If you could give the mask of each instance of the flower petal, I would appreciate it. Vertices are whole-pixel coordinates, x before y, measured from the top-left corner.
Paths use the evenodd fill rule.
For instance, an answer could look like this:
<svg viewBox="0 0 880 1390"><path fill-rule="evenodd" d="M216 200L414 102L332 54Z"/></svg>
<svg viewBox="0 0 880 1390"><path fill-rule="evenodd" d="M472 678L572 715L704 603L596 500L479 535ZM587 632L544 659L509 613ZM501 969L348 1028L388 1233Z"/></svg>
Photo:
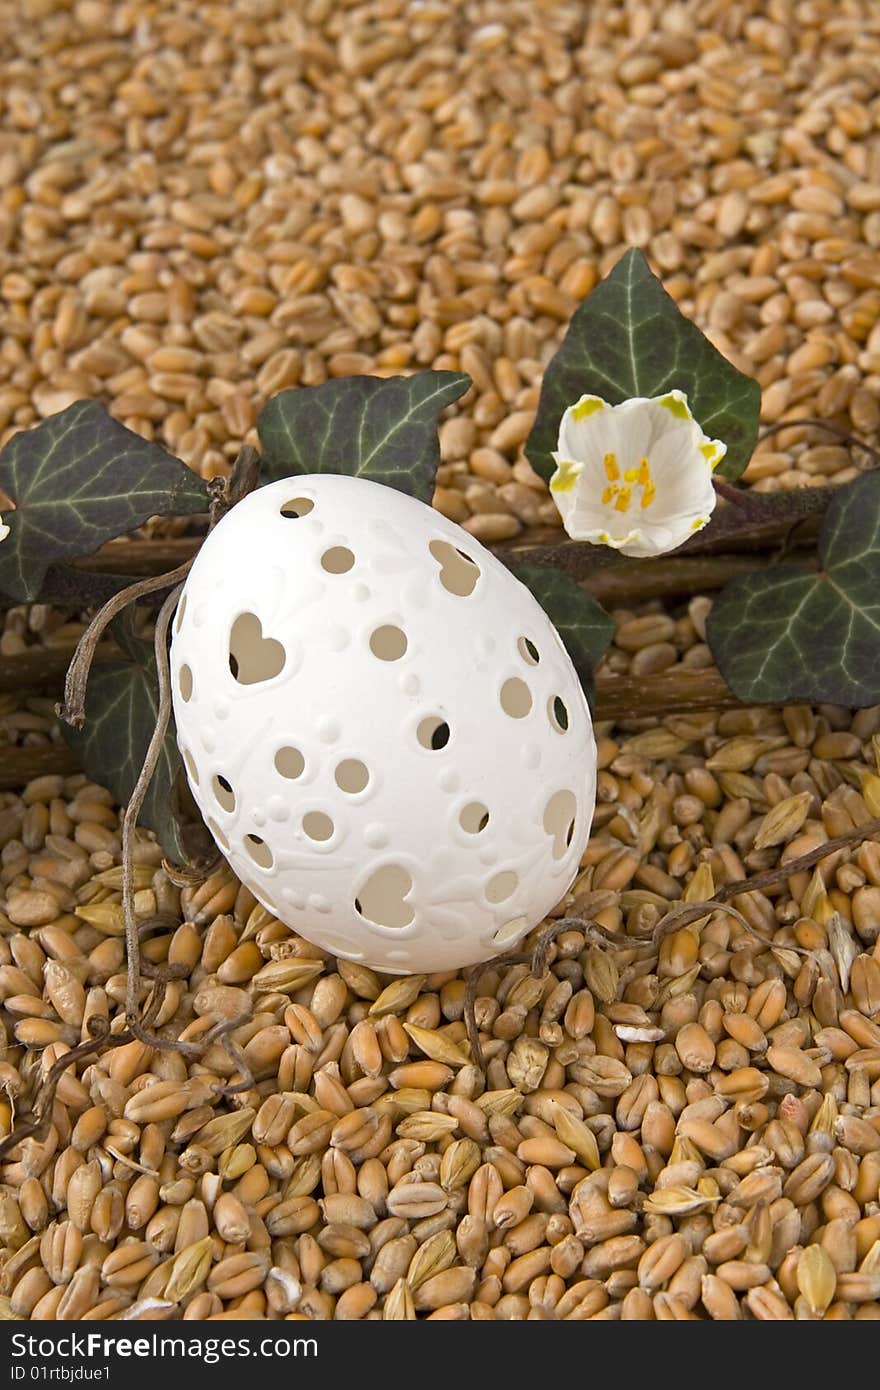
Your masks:
<svg viewBox="0 0 880 1390"><path fill-rule="evenodd" d="M594 544L600 544L608 546L627 554L634 553L625 548L638 543L641 533L636 529L629 531L625 536L615 537L601 525L597 525L590 527L578 528L569 532L573 539L585 541Z"/></svg>
<svg viewBox="0 0 880 1390"><path fill-rule="evenodd" d="M550 481L549 486L552 493L556 494L572 492L575 488L578 480L583 470L583 463L564 457L558 453L553 453L553 458L557 465L557 469Z"/></svg>
<svg viewBox="0 0 880 1390"><path fill-rule="evenodd" d="M636 541L621 547L622 553L634 558L644 558L667 553L675 550L707 523L709 516L703 517L686 517L664 519L663 524L642 527Z"/></svg>
<svg viewBox="0 0 880 1390"><path fill-rule="evenodd" d="M560 427L559 452L567 458L581 460L587 465L592 462L599 467L605 453L617 449L620 438L620 423L614 410L603 405L603 409L580 419L575 419L568 410Z"/></svg>
<svg viewBox="0 0 880 1390"><path fill-rule="evenodd" d="M658 407L667 411L674 419L695 423L694 418L690 410L686 395L678 389L672 389L664 395L655 399Z"/></svg>
<svg viewBox="0 0 880 1390"><path fill-rule="evenodd" d="M637 398L624 405L638 405L650 422L651 430L650 449L656 447L660 440L671 435L682 440L687 440L695 447L707 446L708 452L704 457L714 467L726 453L726 445L721 441L708 439L691 413L684 392L673 390L658 398Z"/></svg>
<svg viewBox="0 0 880 1390"><path fill-rule="evenodd" d="M658 441L651 455L651 473L656 485L659 505L662 499L663 516L691 513L714 508L716 498L710 469L699 452L687 447L683 449L674 436L669 435Z"/></svg>
<svg viewBox="0 0 880 1390"><path fill-rule="evenodd" d="M560 425L558 444L559 452L567 458L576 458L583 457L584 449L590 446L597 415L604 413L610 414L611 408L602 398L592 395L584 395L564 412Z"/></svg>

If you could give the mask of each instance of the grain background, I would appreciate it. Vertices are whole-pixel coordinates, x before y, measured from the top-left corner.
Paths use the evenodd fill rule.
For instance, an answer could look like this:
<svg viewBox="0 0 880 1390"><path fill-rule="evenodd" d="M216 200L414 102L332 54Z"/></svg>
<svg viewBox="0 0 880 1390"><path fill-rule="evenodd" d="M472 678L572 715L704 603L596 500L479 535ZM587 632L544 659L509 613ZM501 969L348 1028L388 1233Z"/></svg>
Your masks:
<svg viewBox="0 0 880 1390"><path fill-rule="evenodd" d="M138 910L168 914L145 948L149 961L182 964L157 1019L164 1035L192 1039L233 1018L232 1051L217 1042L197 1062L132 1042L64 1071L44 1140L27 1139L0 1167L0 1311L8 1318L864 1319L880 1317L880 847L857 831L878 813L880 711L790 706L598 724L600 771L595 827L543 976L522 962L487 967L474 986L485 1072L473 1064L464 1024L465 980L452 974L394 981L322 954L274 920L223 867L200 885L175 884L148 834L137 846ZM443 423L436 506L485 542L555 523L555 508L522 455L543 371L575 306L629 245L640 245L678 303L735 363L761 380L765 424L811 416L876 437L880 362L880 13L870 0L660 3L126 3L0 0L0 430L3 439L87 395L209 477L224 473L272 393L358 372L392 374L429 366L469 371L475 386ZM46 1070L101 1017L118 1033L124 1020L119 810L80 774L51 773L0 797L0 1127L28 1115ZM607 670L639 674L712 663L704 635L710 596L619 609ZM819 430L791 425L758 447L745 480L760 491L854 478L851 454ZM851 843L645 948L663 912L751 874L774 869L844 833ZM7 612L1 654L76 640L80 616L38 605ZM0 746L52 747L58 737L51 698L0 695ZM244 1090L221 1098L215 1087L245 1078Z"/></svg>

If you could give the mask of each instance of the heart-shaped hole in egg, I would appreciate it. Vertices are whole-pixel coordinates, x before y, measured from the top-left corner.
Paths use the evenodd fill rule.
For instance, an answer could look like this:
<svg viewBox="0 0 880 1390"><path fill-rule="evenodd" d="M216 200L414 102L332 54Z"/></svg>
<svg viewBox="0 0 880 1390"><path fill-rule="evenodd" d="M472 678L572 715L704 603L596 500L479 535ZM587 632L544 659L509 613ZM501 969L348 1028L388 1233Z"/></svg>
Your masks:
<svg viewBox="0 0 880 1390"><path fill-rule="evenodd" d="M244 685L254 684L266 681L278 675L283 668L286 657L285 647L274 638L264 637L261 622L258 616L251 612L244 612L235 619L230 630L228 659L230 670L235 680Z"/></svg>
<svg viewBox="0 0 880 1390"><path fill-rule="evenodd" d="M414 917L414 908L405 900L414 885L411 875L400 865L388 864L378 869L369 877L360 890L354 904L357 912L369 921L379 926L399 929L409 926Z"/></svg>
<svg viewBox="0 0 880 1390"><path fill-rule="evenodd" d="M439 582L450 593L457 596L466 597L472 593L480 577L481 571L480 566L448 541L434 540L429 543L429 551L440 566Z"/></svg>
<svg viewBox="0 0 880 1390"><path fill-rule="evenodd" d="M554 841L552 852L554 859L561 859L572 841L577 807L576 798L570 790L559 790L551 797L546 806L543 817L543 825L545 832L553 837Z"/></svg>

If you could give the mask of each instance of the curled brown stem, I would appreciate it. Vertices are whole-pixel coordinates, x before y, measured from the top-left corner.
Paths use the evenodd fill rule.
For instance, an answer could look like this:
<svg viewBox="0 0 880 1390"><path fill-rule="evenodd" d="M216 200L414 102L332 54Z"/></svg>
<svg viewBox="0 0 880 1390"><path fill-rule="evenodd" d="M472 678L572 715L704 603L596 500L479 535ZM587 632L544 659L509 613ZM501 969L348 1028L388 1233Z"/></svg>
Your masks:
<svg viewBox="0 0 880 1390"><path fill-rule="evenodd" d="M144 958L143 954L139 949L139 969L142 977L163 985L186 978L189 968L183 963L167 963L155 964ZM178 916L170 913L157 913L142 920L138 925L138 935L139 945L151 933L156 931L165 932L175 930L180 924Z"/></svg>
<svg viewBox="0 0 880 1390"><path fill-rule="evenodd" d="M587 939L601 948L606 948L610 945L630 949L636 945L631 938L624 933L610 931L602 928L590 920L575 916L567 916L552 922L541 931L531 956L533 974L542 975L548 967L550 946L558 936L566 931L575 930L582 932Z"/></svg>
<svg viewBox="0 0 880 1390"><path fill-rule="evenodd" d="M875 818L854 828L815 847L804 854L773 869L762 872L745 879L732 882L721 886L715 895L716 901L725 902L744 893L778 887L793 875L806 870L838 850L880 836L880 818Z"/></svg>
<svg viewBox="0 0 880 1390"><path fill-rule="evenodd" d="M221 1019L208 1029L195 1046L201 1057L214 1042L220 1041L230 1058L238 1069L241 1077L240 1081L226 1084L217 1084L212 1088L220 1096L234 1095L250 1089L255 1085L255 1079L241 1048L232 1035L235 1030L249 1022L249 1015L243 1014L231 1019Z"/></svg>
<svg viewBox="0 0 880 1390"><path fill-rule="evenodd" d="M179 587L175 587L163 602L156 623L154 642L159 692L157 719L142 768L125 810L122 823L122 897L128 969L126 999L126 1021L129 1027L138 1021L139 1010L138 995L140 984L140 933L135 915L134 890L133 839L141 806L155 769L167 729L171 706L168 672L167 640L168 626L179 595Z"/></svg>
<svg viewBox="0 0 880 1390"><path fill-rule="evenodd" d="M181 585L179 583L165 598L157 618L154 637L154 648L158 687L158 706L156 722L139 776L127 803L122 822L122 901L127 957L126 1024L138 1040L157 1048L177 1051L186 1056L197 1057L201 1050L199 1046L161 1037L149 1033L139 1015L139 993L141 978L140 933L135 914L133 842L139 813L147 790L154 773L167 731L171 712L170 672L167 645L169 625L179 597ZM164 998L165 982L171 977L166 973L158 983Z"/></svg>
<svg viewBox="0 0 880 1390"><path fill-rule="evenodd" d="M258 451L251 446L243 444L233 464L228 478L214 478L209 483L209 520L208 531L212 530L229 510L250 493L258 485L261 459Z"/></svg>
<svg viewBox="0 0 880 1390"><path fill-rule="evenodd" d="M209 501L209 517L208 530L212 530L228 509L229 504L228 493L228 481L224 478L216 477L208 481Z"/></svg>
<svg viewBox="0 0 880 1390"><path fill-rule="evenodd" d="M233 507L257 487L259 478L261 459L258 451L251 446L243 445L232 466L227 487L227 507Z"/></svg>
<svg viewBox="0 0 880 1390"><path fill-rule="evenodd" d="M162 868L169 880L178 888L192 887L202 884L219 865L222 857L218 855L212 861L204 866L184 865L173 863L166 858L162 859Z"/></svg>
<svg viewBox="0 0 880 1390"><path fill-rule="evenodd" d="M136 1020L134 1026L114 1034L107 1019L97 1016L88 1020L89 1039L66 1052L55 1061L40 1086L35 1100L31 1117L17 1126L9 1136L0 1143L0 1163L24 1140L31 1137L40 1142L48 1132L56 1092L61 1077L68 1068L105 1050L123 1045L136 1039L152 1047L169 1047L197 1058L202 1056L214 1041L221 1040L241 1074L241 1081L228 1085L219 1085L214 1088L220 1096L232 1095L249 1089L255 1084L253 1075L240 1048L229 1034L248 1020L245 1014L231 1020L219 1020L195 1045L163 1040L150 1032L163 1005L166 985L170 978L180 978L178 966L158 967L155 988L142 1017ZM155 918L143 926L155 926Z"/></svg>
<svg viewBox="0 0 880 1390"><path fill-rule="evenodd" d="M171 586L176 586L184 579L192 564L191 559L168 573L142 579L122 590L106 602L91 621L80 639L68 669L65 681L64 700L57 710L59 717L75 728L82 728L85 721L85 701L87 684L96 648L109 623L137 599Z"/></svg>
<svg viewBox="0 0 880 1390"><path fill-rule="evenodd" d="M475 1015L475 1006L478 984L484 972L494 969L500 965L523 963L532 959L532 954L512 951L471 967L464 972L465 990L463 1013L467 1036L471 1051L471 1060L481 1072L485 1072L485 1062L479 1030Z"/></svg>
<svg viewBox="0 0 880 1390"><path fill-rule="evenodd" d="M146 960L141 956L140 968L142 977L159 983L166 984L186 978L189 972L187 966L182 963L173 964L164 963L158 966Z"/></svg>
<svg viewBox="0 0 880 1390"><path fill-rule="evenodd" d="M752 935L759 935L741 912L717 899L687 903L672 909L661 918L648 941L636 943L638 949L650 949L655 955L662 941L666 936L722 909L729 915L733 917Z"/></svg>
<svg viewBox="0 0 880 1390"><path fill-rule="evenodd" d="M229 1096L249 1090L255 1085L255 1080L251 1069L245 1057L242 1049L232 1035L233 1029L248 1021L246 1016L242 1015L239 1019L233 1020L222 1036L222 1043L230 1058L238 1069L241 1079L236 1082L231 1082L215 1088L221 1096Z"/></svg>
<svg viewBox="0 0 880 1390"><path fill-rule="evenodd" d="M550 947L557 936L568 930L577 930L601 949L611 946L636 952L645 960L644 951L657 955L661 941L673 932L720 910L735 918L751 936L766 944L765 939L731 903L732 899L748 893L778 887L793 875L808 870L823 859L839 850L880 835L880 818L875 818L818 846L778 867L720 886L712 900L678 904L662 916L648 940L640 941L620 932L607 931L587 919L575 916L561 918L549 923L540 933L531 952L514 950L472 967L465 972L464 1019L473 1063L484 1071L484 1054L475 1015L475 1005L479 980L485 972L501 966L529 963L533 974L541 977L548 968Z"/></svg>
<svg viewBox="0 0 880 1390"><path fill-rule="evenodd" d="M132 1033L127 1031L112 1036L108 1020L98 1015L88 1019L87 1028L90 1038L67 1051L53 1063L42 1083L35 1102L31 1118L17 1126L13 1131L0 1145L0 1161L4 1160L13 1149L26 1138L34 1137L38 1142L44 1138L49 1128L56 1091L62 1075L69 1068L109 1047L114 1047L132 1041Z"/></svg>
<svg viewBox="0 0 880 1390"><path fill-rule="evenodd" d="M880 818L875 818L817 846L804 854L788 861L784 864L740 880L736 880L720 886L711 900L681 904L671 909L660 919L648 942L632 942L627 938L627 944L639 949L648 946L655 950L665 936L700 919L708 914L722 909L737 920L746 930L762 939L742 913L731 905L731 900L748 893L779 887L795 874L809 870L822 860L839 850L875 837L880 833Z"/></svg>
<svg viewBox="0 0 880 1390"><path fill-rule="evenodd" d="M152 1046L152 1041L148 1034L157 1019L165 1000L166 982L162 980L156 982L154 987L149 996L143 1014L138 1017L137 1022L140 1032L135 1034L138 1039Z"/></svg>
<svg viewBox="0 0 880 1390"><path fill-rule="evenodd" d="M750 494L719 477L712 477L712 483L713 487L718 496L748 513L754 513L754 508L750 503Z"/></svg>
<svg viewBox="0 0 880 1390"><path fill-rule="evenodd" d="M473 1062L480 1070L484 1070L484 1057L475 1015L475 1003L478 983L484 973L501 965L529 964L533 975L542 976L548 968L550 947L557 936L568 930L578 930L600 947L614 945L632 948L639 944L623 934L605 931L592 922L578 917L565 917L551 922L540 933L534 947L529 951L512 950L470 968L465 973L464 1019Z"/></svg>
<svg viewBox="0 0 880 1390"><path fill-rule="evenodd" d="M821 429L838 437L850 449L857 448L863 450L870 458L874 466L880 465L880 450L865 440L832 421L815 418L798 418L792 420L788 419L782 420L769 425L763 429L759 437L759 441L790 428L808 427Z"/></svg>
<svg viewBox="0 0 880 1390"><path fill-rule="evenodd" d="M170 721L171 707L168 630L183 582L193 562L194 555L168 573L150 576L124 588L109 599L91 621L78 644L67 671L63 704L57 708L60 718L80 729L85 721L86 687L98 644L109 623L136 600L168 588L155 625L154 644L158 689L157 718L142 768L122 818L122 900L127 961L125 1030L112 1035L108 1020L96 1016L88 1021L89 1039L64 1053L50 1068L37 1093L31 1116L0 1143L0 1161L28 1137L43 1138L48 1130L58 1084L66 1069L100 1052L136 1039L153 1048L173 1050L194 1059L202 1056L211 1043L220 1038L242 1079L217 1090L224 1096L250 1089L255 1081L243 1053L230 1033L246 1019L221 1020L196 1045L161 1037L152 1031L164 1005L168 983L187 977L186 966L174 963L154 964L141 958L140 940L151 931L176 926L176 919L158 914L138 924L134 904L134 837L141 807L157 764ZM230 506L248 494L258 483L260 458L255 450L244 446L238 457L228 484L220 479L211 489L210 530ZM143 1013L139 1010L141 982L147 978L154 984Z"/></svg>

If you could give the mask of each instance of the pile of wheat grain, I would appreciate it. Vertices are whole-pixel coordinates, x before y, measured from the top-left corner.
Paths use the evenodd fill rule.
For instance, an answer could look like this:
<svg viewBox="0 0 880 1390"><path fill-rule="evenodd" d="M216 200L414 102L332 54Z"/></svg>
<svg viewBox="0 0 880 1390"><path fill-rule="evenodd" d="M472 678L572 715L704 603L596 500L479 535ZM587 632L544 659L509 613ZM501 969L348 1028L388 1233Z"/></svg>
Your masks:
<svg viewBox="0 0 880 1390"><path fill-rule="evenodd" d="M224 1020L236 1019L231 1052L218 1040L196 1061L133 1041L74 1064L61 1078L46 1138L25 1140L0 1167L1 1305L8 1317L311 1318L878 1318L880 1296L880 842L854 843L665 937L657 955L643 949L662 914L677 901L702 901L723 884L779 866L868 822L875 807L879 710L790 709L679 716L637 731L599 726L599 798L594 828L573 893L557 910L591 920L556 937L547 975L533 977L527 964L489 966L478 979L475 1010L486 1070L475 1066L464 1023L465 979L453 973L392 979L323 954L271 917L224 867L199 887L175 888L148 836L138 844L136 909L171 917L144 947L149 962L183 964L187 978L170 984L156 1023L163 1036L193 1042ZM107 794L81 777L45 777L0 798L1 1128L27 1117L50 1065L81 1040L96 1016L123 1030L125 986L118 812ZM221 1098L216 1087L241 1081L243 1091Z"/></svg>
<svg viewBox="0 0 880 1390"><path fill-rule="evenodd" d="M880 161L876 109L880 80L880 15L871 0L640 0L591 4L524 0L303 0L183 0L158 6L139 0L30 0L26 24L12 0L0 0L5 46L0 63L0 440L81 397L100 397L137 432L160 440L208 477L225 471L270 394L333 377L434 367L468 371L475 387L444 425L436 505L485 542L558 517L522 453L544 368L577 304L629 245L642 246L680 306L763 387L766 422L814 414L864 434L880 423ZM766 443L747 476L764 489L852 477L849 455L821 433L794 429Z"/></svg>
<svg viewBox="0 0 880 1390"><path fill-rule="evenodd" d="M169 915L144 946L148 961L184 965L157 1014L163 1036L195 1041L225 1020L242 1020L197 1060L128 1042L63 1072L44 1139L26 1139L0 1166L0 1311L16 1318L877 1318L880 1301L880 843L856 842L646 947L667 908L785 863L872 819L880 712L798 707L598 725L600 767L594 831L573 894L558 909L594 923L559 934L542 977L523 963L490 966L478 980L475 1011L486 1069L469 1052L461 975L391 979L324 955L269 916L225 867L199 887L175 887L148 835L137 847L137 911ZM576 305L629 245L642 246L681 307L762 387L765 422L815 415L868 436L880 424L880 144L880 16L870 0L709 0L588 5L512 0L172 3L28 0L27 12L0 0L0 439L88 395L210 477L225 471L271 393L344 375L431 367L467 370L475 386L443 423L436 506L487 542L557 518L523 454L543 371ZM0 798L0 1134L30 1115L47 1071L100 1020L124 1030L119 808L82 776L49 775ZM606 670L636 674L707 665L705 596L671 613L655 603L619 610ZM759 448L745 477L761 491L854 477L849 453L817 430L790 427ZM82 624L40 604L6 614L0 656L75 641ZM0 743L52 747L59 737L50 699L0 696Z"/></svg>

